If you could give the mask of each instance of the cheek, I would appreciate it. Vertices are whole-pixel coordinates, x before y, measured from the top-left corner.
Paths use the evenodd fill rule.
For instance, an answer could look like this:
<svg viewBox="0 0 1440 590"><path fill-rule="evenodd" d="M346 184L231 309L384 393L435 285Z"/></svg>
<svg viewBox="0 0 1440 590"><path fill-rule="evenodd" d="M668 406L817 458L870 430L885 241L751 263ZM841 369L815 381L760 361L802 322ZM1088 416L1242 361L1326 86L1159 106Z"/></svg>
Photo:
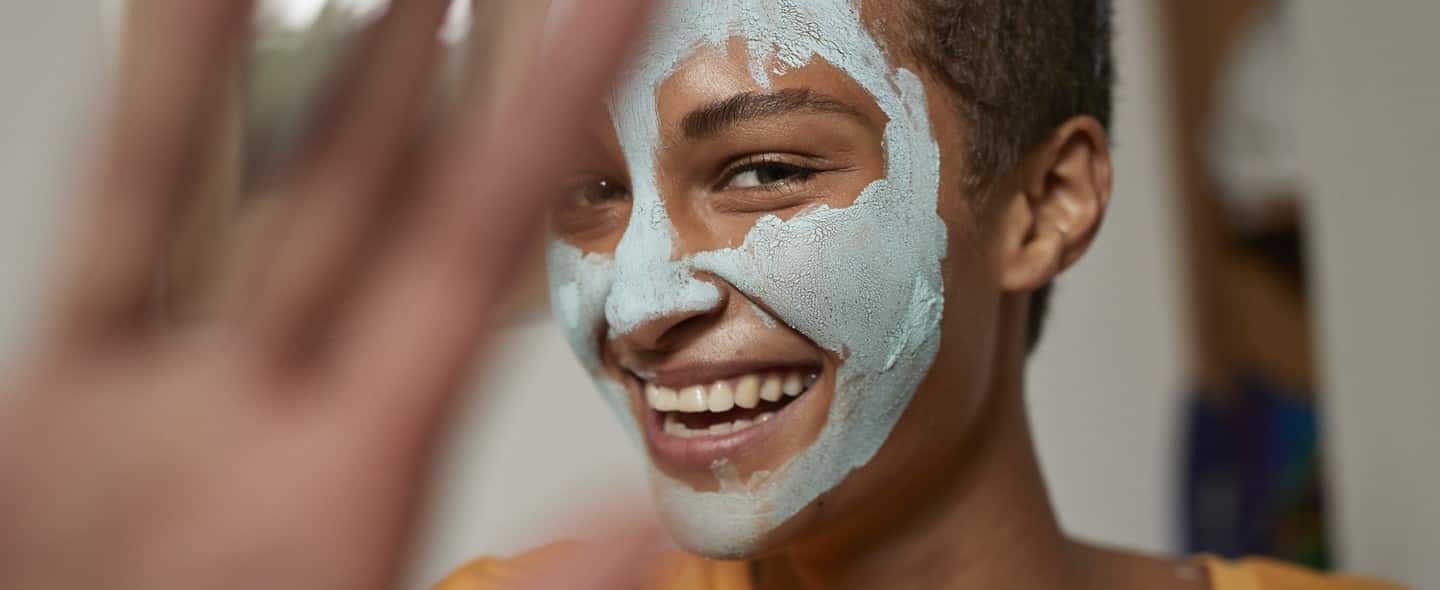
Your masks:
<svg viewBox="0 0 1440 590"><path fill-rule="evenodd" d="M966 353L983 343L988 347L993 347L993 336L1004 292L1000 284L1000 263L994 254L1000 247L995 237L981 225L987 221L977 217L969 199L959 194L947 199L942 209L949 236L946 257L942 265L942 281L945 286L946 314L942 322L942 341L946 347L961 347L949 353Z"/></svg>
<svg viewBox="0 0 1440 590"><path fill-rule="evenodd" d="M907 247L885 247L897 241L895 220L874 214L880 207L857 205L844 209L821 208L785 221L775 217L760 218L741 248L697 254L695 267L726 280L749 297L765 304L782 320L823 348L853 361L858 356L873 362L882 349L899 344L892 338L897 327L906 325L905 311L913 298L912 289L920 270Z"/></svg>
<svg viewBox="0 0 1440 590"><path fill-rule="evenodd" d="M552 311L570 346L584 367L593 374L601 370L600 349L600 330L603 324L605 303L615 279L614 262L612 256L585 252L559 239L552 241L547 250L547 271Z"/></svg>
<svg viewBox="0 0 1440 590"><path fill-rule="evenodd" d="M993 279L994 274L989 259L977 251L977 246L960 237L951 241L952 251L944 266L943 277L946 286L945 313L941 323L939 357L945 360L935 364L920 395L921 402L946 416L957 417L948 421L948 428L955 428L954 420L972 415L985 400L997 351L996 341L1002 293ZM925 395L930 390L941 392L933 395Z"/></svg>
<svg viewBox="0 0 1440 590"><path fill-rule="evenodd" d="M959 161L943 167L938 210L946 228L948 237L945 258L941 266L945 297L945 313L942 319L940 353L946 361L935 366L930 381L944 380L944 386L967 395L956 396L955 403L968 403L979 395L989 377L987 373L996 351L996 337L1001 301L1004 295L999 283L999 264L994 255L1000 247L993 232L988 230L993 213L977 207L976 199L962 191L964 170ZM946 152L941 158L957 157L951 152ZM947 115L941 119L948 121L952 118ZM947 127L942 123L937 128Z"/></svg>

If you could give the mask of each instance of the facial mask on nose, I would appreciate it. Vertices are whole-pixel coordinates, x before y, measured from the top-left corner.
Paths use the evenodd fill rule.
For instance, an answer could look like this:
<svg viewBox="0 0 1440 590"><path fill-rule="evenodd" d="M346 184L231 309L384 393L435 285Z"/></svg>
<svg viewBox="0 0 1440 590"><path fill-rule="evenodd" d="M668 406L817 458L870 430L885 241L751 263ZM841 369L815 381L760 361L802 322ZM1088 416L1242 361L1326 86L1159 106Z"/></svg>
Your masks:
<svg viewBox="0 0 1440 590"><path fill-rule="evenodd" d="M842 359L827 423L813 444L772 472L741 477L731 465L714 466L721 489L702 493L651 468L658 500L678 542L691 551L715 557L742 557L754 551L765 536L871 459L881 447L931 366L938 348L943 299L940 266L946 250L946 228L938 213L939 152L931 131L923 85L915 73L891 66L849 0L685 0L671 3L659 19L653 37L612 105L612 114L631 174L633 205L628 227L613 256L582 252L559 239L552 242L548 254L554 311L572 346L637 442L642 433L627 404L625 388L602 374L597 344L602 326L608 337L624 334L647 321L678 313L711 310L723 300L715 285L696 279L696 273L711 274L772 309L780 320ZM686 57L705 47L724 51L730 38L744 38L755 83L768 88L772 77L821 59L849 75L870 94L888 118L884 134L887 175L866 187L849 208L820 207L783 221L774 215L759 218L739 247L675 256L675 231L659 194L656 157L660 139L656 92Z"/></svg>

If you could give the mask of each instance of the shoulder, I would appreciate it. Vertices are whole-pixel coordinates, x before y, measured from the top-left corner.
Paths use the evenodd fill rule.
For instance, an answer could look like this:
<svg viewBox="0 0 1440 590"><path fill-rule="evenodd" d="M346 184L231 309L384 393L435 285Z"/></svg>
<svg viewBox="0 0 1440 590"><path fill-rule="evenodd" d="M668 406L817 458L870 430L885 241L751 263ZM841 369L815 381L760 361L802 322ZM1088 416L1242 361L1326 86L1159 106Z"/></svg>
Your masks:
<svg viewBox="0 0 1440 590"><path fill-rule="evenodd" d="M1198 561L1204 566L1215 590L1409 590L1405 587L1375 578L1338 574L1324 574L1301 567L1263 558L1248 558L1236 561L1229 561L1213 557L1199 557Z"/></svg>

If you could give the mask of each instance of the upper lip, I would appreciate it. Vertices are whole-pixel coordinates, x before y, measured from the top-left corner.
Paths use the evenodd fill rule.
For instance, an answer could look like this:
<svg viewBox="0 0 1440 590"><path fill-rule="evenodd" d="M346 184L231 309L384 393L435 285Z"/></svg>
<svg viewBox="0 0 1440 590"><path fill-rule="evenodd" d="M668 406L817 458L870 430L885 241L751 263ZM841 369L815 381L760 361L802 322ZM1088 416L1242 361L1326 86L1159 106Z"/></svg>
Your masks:
<svg viewBox="0 0 1440 590"><path fill-rule="evenodd" d="M750 374L781 370L806 369L819 369L819 362L798 360L785 361L769 360L767 361L734 361L715 363L694 364L645 369L639 368L629 369L630 373L643 382L674 389L700 384L705 384Z"/></svg>

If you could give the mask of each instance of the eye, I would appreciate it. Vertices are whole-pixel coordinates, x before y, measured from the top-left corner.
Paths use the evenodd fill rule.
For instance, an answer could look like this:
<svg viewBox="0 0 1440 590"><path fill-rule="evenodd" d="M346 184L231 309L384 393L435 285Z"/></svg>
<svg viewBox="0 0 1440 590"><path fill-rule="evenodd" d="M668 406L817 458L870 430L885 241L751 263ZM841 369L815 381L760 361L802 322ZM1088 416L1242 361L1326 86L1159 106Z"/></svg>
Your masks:
<svg viewBox="0 0 1440 590"><path fill-rule="evenodd" d="M766 161L741 165L732 172L723 187L729 189L767 188L774 189L793 182L802 182L815 174L815 170L782 162Z"/></svg>
<svg viewBox="0 0 1440 590"><path fill-rule="evenodd" d="M629 188L620 182L593 178L573 185L568 194L551 212L551 224L555 233L576 245L594 251L603 251L614 247L613 242L606 242L611 238L618 240L618 236L622 233L629 215L631 197Z"/></svg>
<svg viewBox="0 0 1440 590"><path fill-rule="evenodd" d="M578 187L572 196L571 202L574 206L585 207L594 207L628 199L629 195L628 188L617 182L606 180L594 180L586 183Z"/></svg>

